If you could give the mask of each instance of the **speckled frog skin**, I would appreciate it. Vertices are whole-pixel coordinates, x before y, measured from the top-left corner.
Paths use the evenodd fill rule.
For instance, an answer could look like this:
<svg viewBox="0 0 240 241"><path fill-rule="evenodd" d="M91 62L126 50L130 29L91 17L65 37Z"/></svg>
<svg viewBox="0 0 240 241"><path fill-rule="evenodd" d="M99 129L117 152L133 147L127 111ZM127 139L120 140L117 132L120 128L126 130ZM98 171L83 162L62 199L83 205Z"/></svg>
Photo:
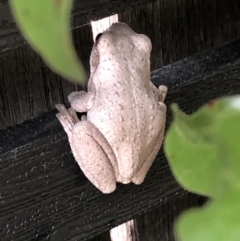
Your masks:
<svg viewBox="0 0 240 241"><path fill-rule="evenodd" d="M68 136L69 142L75 159L86 176L98 189L104 193L112 193L116 188L116 182L120 182L126 184L132 182L138 185L142 183L160 148L164 137L166 113L166 106L164 102L167 92L167 87L163 86L155 87L150 80L150 53L152 48L150 39L145 35L136 33L124 23L115 23L108 29L97 37L91 53L90 62L90 78L88 82L88 91L73 92L69 96L69 101L72 107L67 109L61 104L55 105L59 112L57 116ZM75 111L80 112L87 112L87 116L83 116L80 122Z"/></svg>

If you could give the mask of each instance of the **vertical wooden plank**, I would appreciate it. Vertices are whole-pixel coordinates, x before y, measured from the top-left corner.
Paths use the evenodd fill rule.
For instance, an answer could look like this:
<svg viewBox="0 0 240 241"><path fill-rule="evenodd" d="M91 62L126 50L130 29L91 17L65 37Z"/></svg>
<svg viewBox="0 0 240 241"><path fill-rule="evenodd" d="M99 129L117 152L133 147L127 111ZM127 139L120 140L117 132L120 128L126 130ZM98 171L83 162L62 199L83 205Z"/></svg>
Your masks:
<svg viewBox="0 0 240 241"><path fill-rule="evenodd" d="M93 40L94 42L96 37L97 36L99 32L100 33L104 31L113 24L113 23L118 22L118 14L116 14L111 16L95 21L91 21Z"/></svg>
<svg viewBox="0 0 240 241"><path fill-rule="evenodd" d="M135 220L131 220L110 230L110 233L111 241L138 241L139 239L138 231Z"/></svg>
<svg viewBox="0 0 240 241"><path fill-rule="evenodd" d="M35 52L27 45L24 47L18 48L0 54L0 129L18 123L52 109L56 103L68 103L67 97L71 91L83 88L60 77L49 69ZM91 49L93 44L91 26L87 25L78 29L73 32L74 42L76 49L81 60L82 60L87 72L89 73L89 58Z"/></svg>

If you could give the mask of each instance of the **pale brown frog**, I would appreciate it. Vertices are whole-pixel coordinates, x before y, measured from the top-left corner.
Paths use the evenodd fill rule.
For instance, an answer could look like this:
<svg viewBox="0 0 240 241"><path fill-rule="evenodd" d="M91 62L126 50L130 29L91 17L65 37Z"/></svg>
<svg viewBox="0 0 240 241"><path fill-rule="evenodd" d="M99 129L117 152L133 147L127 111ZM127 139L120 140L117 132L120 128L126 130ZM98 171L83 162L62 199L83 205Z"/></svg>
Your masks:
<svg viewBox="0 0 240 241"><path fill-rule="evenodd" d="M150 53L152 48L150 39L145 35L136 33L124 23L115 23L108 29L97 37L92 50L90 61L91 72L88 84L88 92L74 92L69 95L69 100L72 108L67 110L64 106L60 104L55 106L60 111L57 116L64 128L68 136L73 155L87 178L100 190L104 193L110 193L114 191L116 187L116 182L120 182L126 184L132 182L138 185L142 183L160 148L164 137L166 113L166 106L164 102L167 92L167 86L161 86L157 89L150 81ZM75 111L80 112L87 112L87 116L84 116L81 121L77 117Z"/></svg>

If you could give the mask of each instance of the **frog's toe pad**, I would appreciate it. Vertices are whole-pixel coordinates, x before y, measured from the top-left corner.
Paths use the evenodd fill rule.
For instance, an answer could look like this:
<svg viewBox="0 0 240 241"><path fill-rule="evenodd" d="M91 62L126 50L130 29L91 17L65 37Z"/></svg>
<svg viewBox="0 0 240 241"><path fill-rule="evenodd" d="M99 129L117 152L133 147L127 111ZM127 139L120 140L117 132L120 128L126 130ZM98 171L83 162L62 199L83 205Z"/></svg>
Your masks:
<svg viewBox="0 0 240 241"><path fill-rule="evenodd" d="M161 85L158 87L160 94L160 101L163 102L165 100L168 90L167 86Z"/></svg>

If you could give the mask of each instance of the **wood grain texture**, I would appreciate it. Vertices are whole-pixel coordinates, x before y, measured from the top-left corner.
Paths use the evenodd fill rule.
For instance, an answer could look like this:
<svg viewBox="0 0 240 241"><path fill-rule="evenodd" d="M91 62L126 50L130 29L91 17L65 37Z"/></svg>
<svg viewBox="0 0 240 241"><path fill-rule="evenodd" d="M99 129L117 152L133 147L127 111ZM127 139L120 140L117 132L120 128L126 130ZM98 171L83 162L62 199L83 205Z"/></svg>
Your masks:
<svg viewBox="0 0 240 241"><path fill-rule="evenodd" d="M232 40L240 37L240 1L230 0L224 0L220 1L216 0L158 0L135 8L119 14L119 20L128 23L134 29L139 32L147 34L151 38L153 46L151 60L151 68L155 69L167 64L172 63L186 57L213 47L219 46ZM189 196L188 198L179 198L167 205L162 210L161 206L154 211L149 215L141 215L136 222L141 224L141 230L139 230L139 238L137 241L155 240L168 241L174 241L171 227L173 223L174 210L184 211L187 207L185 201L189 208L198 204L198 197ZM161 213L157 210L161 209Z"/></svg>
<svg viewBox="0 0 240 241"><path fill-rule="evenodd" d="M67 96L74 91L82 88L62 78L48 68L37 54L27 45L24 47L20 47L14 50L6 52L0 54L0 130L7 126L10 126L31 118L49 110L53 109L55 104L60 103L68 103ZM89 72L89 58L93 43L92 34L90 25L85 26L73 31L74 42L79 56L82 60L85 69ZM84 47L81 46L82 42L84 43Z"/></svg>
<svg viewBox="0 0 240 241"><path fill-rule="evenodd" d="M217 0L207 1L209 0L158 0L148 4L140 6L119 14L120 20L129 24L135 31L146 34L152 39L153 50L151 56L151 68L156 69L162 66L179 60L196 53L222 44L233 39L240 37L240 1L230 0L223 0L220 5ZM81 88L72 84L50 71L41 60L27 44L25 46L0 54L0 129L33 117L45 111L51 110L57 102L67 103L67 96L70 92ZM89 65L88 61L93 42L92 43L91 25L86 26L73 30L73 35L77 51L84 64L87 71L89 70Z"/></svg>
<svg viewBox="0 0 240 241"><path fill-rule="evenodd" d="M124 0L126 1L118 0L87 0L89 1L81 0L74 0L74 7L72 13L73 18L72 23L72 27L75 28L88 24L92 20L96 20L131 8L145 4L153 0ZM26 42L20 33L15 23L7 0L0 0L0 52L4 51L21 46Z"/></svg>
<svg viewBox="0 0 240 241"><path fill-rule="evenodd" d="M152 39L153 49L151 59L152 65L152 69L156 69L160 67L209 48L221 45L224 43L240 37L240 1L232 0L158 0L141 6L135 6L126 11L119 14L120 20L126 22L137 32L146 34ZM31 49L27 44L23 47L17 48L0 54L0 129L33 117L45 111L51 110L57 102L67 103L66 96L72 91L80 88L55 75L44 65L40 59ZM146 236L150 240L173 241L171 226L173 221L174 213L178 209L178 213L191 206L198 205L198 198L194 198L191 195L186 197L180 197L162 207L162 205L157 205L155 211L148 215L146 213L136 220L141 224L139 232L141 233L139 241L145 241ZM92 45L92 38L90 25L78 28L73 31L76 48L88 70L88 61L89 55ZM0 0L0 33L6 30L3 26L11 25L11 21L2 22L9 11L5 11L3 6L6 6L7 1ZM109 236L107 232L95 240L108 240ZM10 46L14 48L18 45L18 39L12 34L13 39L9 39L9 44L16 39L16 46ZM33 236L30 240L42 240L36 228L37 237ZM216 91L219 83L216 82L216 86L208 86ZM29 128L35 130L37 135L40 131L34 127ZM199 89L205 91L207 87L202 88L200 84ZM0 34L0 42L5 39ZM200 93L199 99L205 94ZM181 68L175 74L181 73ZM16 232L12 228L9 232ZM185 78L183 73L180 78ZM23 132L19 132L24 138ZM22 228L18 224L16 228ZM197 63L193 67L197 68ZM152 231L152 227L157 227L153 230ZM100 4L101 1L95 1ZM2 230L0 227L0 236ZM24 132L28 131L27 127ZM104 11L109 9L106 7ZM192 68L190 64L188 68Z"/></svg>
<svg viewBox="0 0 240 241"><path fill-rule="evenodd" d="M174 232L173 228L174 221L178 218L181 213L187 210L192 207L196 207L196 208L201 206L205 203L206 199L192 194L188 194L174 200L170 200L170 201L158 207L154 210L141 216L136 218L137 227L138 233L140 238L135 241L141 240L144 241L163 241L168 240L174 241Z"/></svg>
<svg viewBox="0 0 240 241"><path fill-rule="evenodd" d="M150 37L152 44L151 69L153 70L200 52L210 48L216 47L240 37L240 1L230 0L222 0L220 3L219 0L157 0L142 6L138 6L132 9L119 13L119 21L125 22L136 31L140 33L143 33Z"/></svg>
<svg viewBox="0 0 240 241"><path fill-rule="evenodd" d="M117 191L109 195L103 195L88 182L74 161L67 141L67 137L55 116L56 111L54 110L41 116L0 132L0 184L0 231L1 241L13 240L18 241L32 240L71 241L89 239L112 227L150 210L162 203L165 203L176 198L184 193L172 176L162 150L159 153L144 183L140 186L130 185L118 185ZM152 78L155 85L166 83L170 90L166 100L168 107L171 102L177 102L184 111L190 113L208 101L221 96L240 93L240 39L225 46L196 55L152 72ZM167 124L169 124L172 118L170 110L168 110Z"/></svg>

